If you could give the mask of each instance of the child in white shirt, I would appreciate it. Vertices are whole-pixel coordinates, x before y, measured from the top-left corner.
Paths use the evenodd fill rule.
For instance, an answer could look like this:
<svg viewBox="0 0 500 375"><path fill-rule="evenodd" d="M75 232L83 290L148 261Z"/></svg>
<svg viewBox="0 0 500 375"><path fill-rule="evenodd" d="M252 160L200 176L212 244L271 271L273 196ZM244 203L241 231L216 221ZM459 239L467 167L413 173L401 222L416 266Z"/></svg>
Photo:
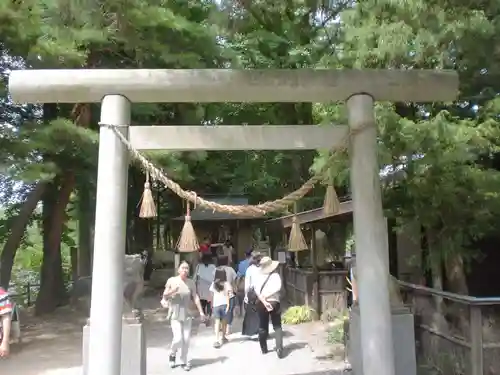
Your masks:
<svg viewBox="0 0 500 375"><path fill-rule="evenodd" d="M213 315L215 319L215 339L214 348L220 348L224 342L227 342L226 333L227 325L232 323L232 314L234 302L234 296L235 296L232 285L227 280L226 270L221 266L216 269L214 281L210 287L210 290L213 294L212 302L213 308Z"/></svg>

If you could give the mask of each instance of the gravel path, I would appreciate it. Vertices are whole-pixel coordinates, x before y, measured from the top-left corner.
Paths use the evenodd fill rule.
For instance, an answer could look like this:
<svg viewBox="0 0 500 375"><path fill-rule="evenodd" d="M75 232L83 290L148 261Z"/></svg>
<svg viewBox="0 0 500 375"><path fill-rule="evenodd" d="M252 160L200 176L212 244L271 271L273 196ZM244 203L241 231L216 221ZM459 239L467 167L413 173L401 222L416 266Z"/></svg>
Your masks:
<svg viewBox="0 0 500 375"><path fill-rule="evenodd" d="M213 348L213 331L202 325L195 327L190 352L193 366L191 373L195 375L209 372L214 373L245 375L254 375L260 371L276 375L341 375L342 363L316 358L302 335L292 334L298 329L285 329L285 350L286 358L280 360L273 351L262 356L257 342L235 333L230 336L230 341L220 349ZM11 358L0 361L0 374L35 375L81 375L81 330L82 322L81 317L74 317L73 321L66 323L58 316L28 329L22 348L13 351ZM151 310L147 316L146 327L148 348L147 353L148 375L159 375L185 373L181 368L170 369L167 364L168 356L168 344L171 338L171 334L162 312ZM237 319L233 328L237 333L241 326L241 320ZM269 350L274 349L274 341L270 340ZM66 321L69 316L65 314Z"/></svg>

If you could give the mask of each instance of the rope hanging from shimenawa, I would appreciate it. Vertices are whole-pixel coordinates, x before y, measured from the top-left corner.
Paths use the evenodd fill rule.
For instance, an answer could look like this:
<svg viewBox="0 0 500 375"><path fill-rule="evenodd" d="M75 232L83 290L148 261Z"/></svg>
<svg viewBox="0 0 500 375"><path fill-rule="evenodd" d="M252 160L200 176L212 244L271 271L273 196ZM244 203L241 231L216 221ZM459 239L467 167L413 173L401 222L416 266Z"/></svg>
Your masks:
<svg viewBox="0 0 500 375"><path fill-rule="evenodd" d="M351 130L344 138L336 148L332 149L329 158L318 171L298 189L279 199L255 205L227 205L203 199L193 192L184 190L178 183L167 177L166 173L157 167L146 158L137 150L133 148L131 144L118 129L120 125L113 125L101 124L101 126L107 126L112 129L117 136L127 148L133 158L140 163L143 168L149 172L152 180L160 181L182 199L189 201L199 207L219 212L229 213L236 215L259 217L272 212L276 212L285 210L295 202L302 198L314 187L316 183L322 180L325 173L329 168L330 165L338 154L346 150L349 138L356 135L370 127L369 125L355 130Z"/></svg>
<svg viewBox="0 0 500 375"><path fill-rule="evenodd" d="M292 224L289 238L288 249L291 252L297 252L305 250L309 250L306 242L297 217L297 206L298 205L294 204L294 214L292 220Z"/></svg>
<svg viewBox="0 0 500 375"><path fill-rule="evenodd" d="M140 202L139 218L154 218L157 216L157 212L153 196L151 189L151 185L149 175L149 171L146 170L146 180L144 186L144 190Z"/></svg>
<svg viewBox="0 0 500 375"><path fill-rule="evenodd" d="M340 202L334 186L334 179L331 175L330 168L328 171L328 182L325 194L323 209L324 213L328 216L336 214L340 211Z"/></svg>
<svg viewBox="0 0 500 375"><path fill-rule="evenodd" d="M316 184L322 180L325 173L330 171L330 165L338 154L346 150L349 138L369 128L369 126L350 131L337 148L332 149L329 158L318 171L298 189L279 199L255 205L225 205L203 199L194 192L185 190L177 183L171 179L138 151L131 144L118 129L119 125L99 124L111 128L116 135L127 148L132 157L139 162L146 172L146 180L141 207L145 205L143 217L156 217L156 209L154 209L154 216L147 215L153 215L151 209L154 205L149 179L160 181L181 198L188 202L188 209L183 230L185 234L182 240L182 231L176 248L181 252L191 252L194 245L198 244L191 221L189 209L189 202L204 208L236 215L259 217L271 212L275 212L284 210L305 196ZM334 214L339 211L340 204L332 180L327 186L323 208L326 214ZM291 234L293 233L294 239L289 248L294 249L303 249L289 251L300 251L308 248L297 220L295 210ZM194 240L188 237L194 235ZM184 250L180 250L179 246Z"/></svg>
<svg viewBox="0 0 500 375"><path fill-rule="evenodd" d="M186 202L186 212L184 224L176 246L177 250L182 253L186 253L198 251L199 247L199 243L191 220L190 202Z"/></svg>

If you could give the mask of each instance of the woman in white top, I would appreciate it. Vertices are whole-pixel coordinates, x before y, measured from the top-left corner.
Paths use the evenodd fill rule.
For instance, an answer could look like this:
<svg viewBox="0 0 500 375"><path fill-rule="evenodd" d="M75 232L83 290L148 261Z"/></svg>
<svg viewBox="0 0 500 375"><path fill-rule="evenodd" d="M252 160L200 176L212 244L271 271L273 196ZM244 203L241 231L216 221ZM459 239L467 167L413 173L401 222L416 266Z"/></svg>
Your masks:
<svg viewBox="0 0 500 375"><path fill-rule="evenodd" d="M243 324L242 334L246 336L252 336L258 334L259 326L259 320L256 305L252 303L249 303L248 296L249 291L254 289L254 285L257 280L260 273L259 264L262 257L261 253L257 252L253 252L249 262L250 264L246 270L244 277L244 294L245 292L244 300L245 308L244 306L245 313L244 317Z"/></svg>
<svg viewBox="0 0 500 375"><path fill-rule="evenodd" d="M197 290L204 312L207 317L211 317L212 308L211 306L212 294L209 289L214 279L216 267L213 263L213 256L209 253L204 253L201 257L201 263L197 265L195 273L195 278Z"/></svg>
<svg viewBox="0 0 500 375"><path fill-rule="evenodd" d="M180 363L182 368L186 371L191 370L191 365L188 359L188 352L190 343L193 314L192 308L194 303L202 319L205 318L204 314L196 288L194 281L189 278L189 265L186 261L182 261L178 269L178 276L171 277L167 281L161 302L161 306L169 308L168 318L170 319L170 323L173 335L169 359L169 364L172 368L176 366L176 355L180 349Z"/></svg>
<svg viewBox="0 0 500 375"><path fill-rule="evenodd" d="M214 348L220 348L223 343L227 342L226 334L227 330L226 326L232 322L232 307L234 307L234 300L235 296L233 290L232 285L227 281L226 272L223 267L218 267L215 272L215 277L214 281L210 287L210 290L213 294L213 312L215 319L215 325L214 329L215 333L215 339Z"/></svg>
<svg viewBox="0 0 500 375"><path fill-rule="evenodd" d="M257 295L258 299L256 306L257 313L259 318L259 342L262 353L265 354L268 352L267 340L269 333L269 321L271 320L275 333L276 351L278 358L283 358L283 335L281 319L280 295L282 286L282 281L280 275L276 270L279 265L279 261L274 261L269 257L263 257L260 262L260 273L254 282L254 290Z"/></svg>

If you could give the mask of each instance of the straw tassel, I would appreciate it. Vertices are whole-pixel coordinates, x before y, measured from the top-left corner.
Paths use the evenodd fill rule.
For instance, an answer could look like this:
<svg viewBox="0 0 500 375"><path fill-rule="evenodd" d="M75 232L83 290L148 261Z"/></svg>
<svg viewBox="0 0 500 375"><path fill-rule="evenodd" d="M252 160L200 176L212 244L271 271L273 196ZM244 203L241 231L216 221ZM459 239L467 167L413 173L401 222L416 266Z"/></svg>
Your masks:
<svg viewBox="0 0 500 375"><path fill-rule="evenodd" d="M329 183L327 187L324 200L323 211L325 215L332 215L337 214L340 210L340 202L338 198L338 196L335 190L333 183Z"/></svg>
<svg viewBox="0 0 500 375"><path fill-rule="evenodd" d="M157 217L157 212L153 196L151 189L151 186L149 178L149 173L147 170L146 175L146 181L144 185L144 190L141 199L140 203L140 207L139 218L153 218Z"/></svg>
<svg viewBox="0 0 500 375"><path fill-rule="evenodd" d="M199 247L199 243L191 220L190 211L190 204L191 203L187 202L187 208L186 212L185 221L178 241L176 246L178 251L182 253L198 251Z"/></svg>
<svg viewBox="0 0 500 375"><path fill-rule="evenodd" d="M305 250L308 250L308 247L301 229L296 216L295 213L292 220L292 225L289 239L288 248L289 252L297 252ZM296 214L296 209L294 211Z"/></svg>

